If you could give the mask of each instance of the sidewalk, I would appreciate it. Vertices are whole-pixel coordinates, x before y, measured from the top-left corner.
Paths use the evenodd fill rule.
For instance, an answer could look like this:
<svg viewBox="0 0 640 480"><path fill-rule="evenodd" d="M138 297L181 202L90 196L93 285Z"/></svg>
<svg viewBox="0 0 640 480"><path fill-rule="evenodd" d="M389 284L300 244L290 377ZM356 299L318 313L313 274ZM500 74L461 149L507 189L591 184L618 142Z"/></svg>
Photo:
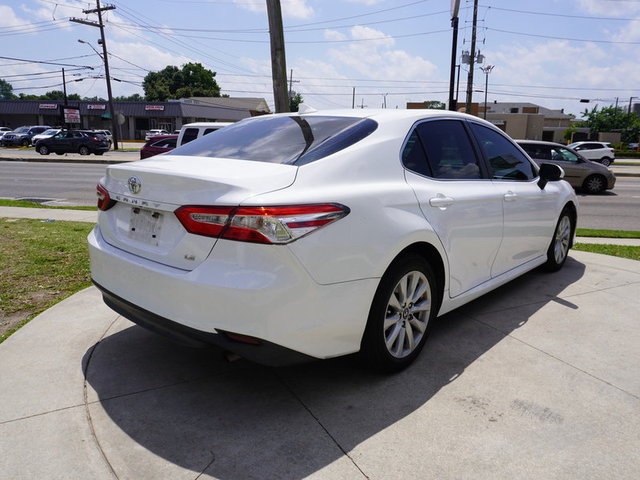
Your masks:
<svg viewBox="0 0 640 480"><path fill-rule="evenodd" d="M374 479L472 478L482 480L525 478L595 479L600 478L635 479L640 469L640 375L640 322L640 272L637 262L572 250L565 267L555 275L534 271L486 296L439 319L421 356L409 369L391 376L372 373L349 357L275 369L240 360L228 364L218 350L194 350L174 344L123 319L104 305L96 288L91 287L50 308L0 345L0 451L6 452L0 465L0 478L135 479Z"/></svg>

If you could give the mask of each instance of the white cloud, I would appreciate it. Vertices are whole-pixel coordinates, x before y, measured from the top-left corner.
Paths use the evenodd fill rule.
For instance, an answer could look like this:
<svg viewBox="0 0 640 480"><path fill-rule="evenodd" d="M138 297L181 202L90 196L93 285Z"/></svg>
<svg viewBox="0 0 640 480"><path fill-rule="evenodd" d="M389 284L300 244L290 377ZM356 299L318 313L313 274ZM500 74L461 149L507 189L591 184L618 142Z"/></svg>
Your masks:
<svg viewBox="0 0 640 480"><path fill-rule="evenodd" d="M344 34L335 30L328 30L328 29L324 31L324 37L326 40L337 41L342 41L347 39L348 37Z"/></svg>
<svg viewBox="0 0 640 480"><path fill-rule="evenodd" d="M329 57L340 65L351 68L361 74L371 78L394 80L433 80L437 69L435 65L421 57L411 55L403 50L393 49L395 41L392 37L374 29L357 25L350 30L351 38L356 40L376 38L378 40L352 42L347 45L330 50Z"/></svg>
<svg viewBox="0 0 640 480"><path fill-rule="evenodd" d="M0 26L3 28L13 27L26 25L31 23L17 17L15 13L12 8L8 6L0 5Z"/></svg>
<svg viewBox="0 0 640 480"><path fill-rule="evenodd" d="M622 1L618 2L597 0L576 0L579 7L587 13L590 14L608 16L610 17L621 16L625 17L636 12L640 11L640 5L634 4L632 2Z"/></svg>
<svg viewBox="0 0 640 480"><path fill-rule="evenodd" d="M312 17L314 13L313 8L309 6L307 0L281 0L282 17L305 19ZM235 4L241 8L254 12L266 14L266 4L265 0L233 0Z"/></svg>

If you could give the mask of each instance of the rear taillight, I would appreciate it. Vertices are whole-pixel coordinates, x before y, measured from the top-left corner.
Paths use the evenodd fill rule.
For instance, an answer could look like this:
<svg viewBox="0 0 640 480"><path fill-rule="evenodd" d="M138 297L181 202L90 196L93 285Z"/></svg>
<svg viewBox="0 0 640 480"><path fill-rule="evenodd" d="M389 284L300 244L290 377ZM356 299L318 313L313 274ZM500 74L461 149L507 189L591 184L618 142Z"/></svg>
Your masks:
<svg viewBox="0 0 640 480"><path fill-rule="evenodd" d="M177 217L187 231L195 234L240 241L270 244L283 244L291 242L343 217L349 213L349 209L343 205L335 204L313 204L309 205L258 207L227 207L185 206L174 211Z"/></svg>
<svg viewBox="0 0 640 480"><path fill-rule="evenodd" d="M98 199L97 206L100 211L105 211L112 207L116 202L110 198L110 196L108 192L101 184L97 184L97 195Z"/></svg>

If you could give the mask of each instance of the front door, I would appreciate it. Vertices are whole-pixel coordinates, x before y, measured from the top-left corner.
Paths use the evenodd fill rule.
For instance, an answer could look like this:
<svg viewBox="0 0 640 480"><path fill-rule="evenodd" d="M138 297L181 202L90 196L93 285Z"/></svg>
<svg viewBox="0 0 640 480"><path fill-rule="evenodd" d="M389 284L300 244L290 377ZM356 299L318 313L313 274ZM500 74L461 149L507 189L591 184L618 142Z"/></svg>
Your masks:
<svg viewBox="0 0 640 480"><path fill-rule="evenodd" d="M499 190L487 176L487 172L477 158L463 122L456 120L433 120L419 123L411 134L403 151L403 164L409 169L406 173L406 180L414 190L424 215L439 237L446 251L449 268L449 296L455 297L477 286L491 278L491 269L501 244L503 224L503 202Z"/></svg>

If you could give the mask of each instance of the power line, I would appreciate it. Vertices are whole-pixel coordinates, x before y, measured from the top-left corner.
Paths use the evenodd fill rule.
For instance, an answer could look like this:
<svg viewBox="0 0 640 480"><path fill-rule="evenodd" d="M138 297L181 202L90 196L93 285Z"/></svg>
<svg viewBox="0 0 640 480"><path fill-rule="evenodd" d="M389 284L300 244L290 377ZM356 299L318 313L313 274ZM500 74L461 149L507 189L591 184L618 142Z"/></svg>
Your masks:
<svg viewBox="0 0 640 480"><path fill-rule="evenodd" d="M542 35L540 34L532 34L528 33L511 31L486 27L481 27L486 30L509 34L530 37L572 41L590 43L618 44L635 45L640 45L640 41L614 41L602 40L584 39L563 37Z"/></svg>
<svg viewBox="0 0 640 480"><path fill-rule="evenodd" d="M10 60L17 61L23 63L30 63L43 64L65 66L78 67L80 68L93 69L93 67L80 65L61 63L56 62L56 60L62 60L78 58L83 58L91 55L83 55L85 56L65 57L67 58L56 59L49 61L37 60L23 59L19 58L11 57L0 56L0 59Z"/></svg>

